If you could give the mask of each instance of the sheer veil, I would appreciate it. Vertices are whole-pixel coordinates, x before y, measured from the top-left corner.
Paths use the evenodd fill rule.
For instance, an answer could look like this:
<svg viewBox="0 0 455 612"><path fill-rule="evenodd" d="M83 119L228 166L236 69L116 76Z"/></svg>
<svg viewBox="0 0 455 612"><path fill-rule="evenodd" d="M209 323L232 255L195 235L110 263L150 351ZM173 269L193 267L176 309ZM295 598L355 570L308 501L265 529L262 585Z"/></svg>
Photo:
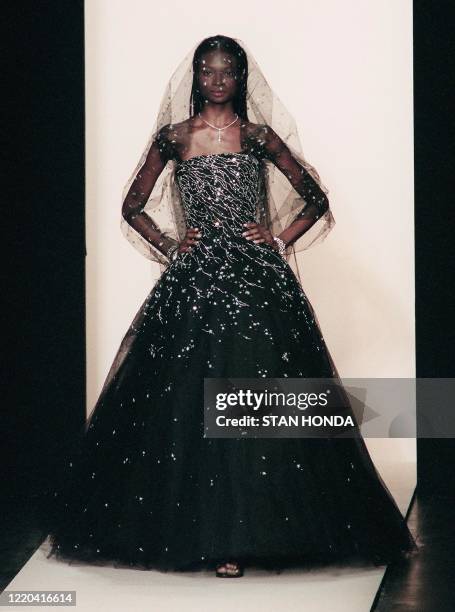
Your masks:
<svg viewBox="0 0 455 612"><path fill-rule="evenodd" d="M268 83L252 53L241 40L233 38L246 52L248 63L247 94L247 109L249 122L270 126L287 146L296 160L307 170L326 194L328 190L323 184L316 169L305 159L295 121ZM163 126L183 121L193 114L190 105L190 100L193 78L193 57L199 41L186 55L170 78L165 89L152 130L142 154L123 191L122 198L124 200L138 172L144 163L152 143ZM274 235L280 234L309 203L298 193L284 174L268 159L262 164L266 196L257 216L257 221L268 227ZM186 230L185 217L180 201L179 191L175 179L175 160L170 159L158 178L143 210L162 233L179 242L184 238ZM329 207L305 233L286 249L286 259L301 283L296 254L322 241L336 223ZM125 237L144 257L159 263L161 273L168 264L167 258L141 235L122 217L121 230Z"/></svg>

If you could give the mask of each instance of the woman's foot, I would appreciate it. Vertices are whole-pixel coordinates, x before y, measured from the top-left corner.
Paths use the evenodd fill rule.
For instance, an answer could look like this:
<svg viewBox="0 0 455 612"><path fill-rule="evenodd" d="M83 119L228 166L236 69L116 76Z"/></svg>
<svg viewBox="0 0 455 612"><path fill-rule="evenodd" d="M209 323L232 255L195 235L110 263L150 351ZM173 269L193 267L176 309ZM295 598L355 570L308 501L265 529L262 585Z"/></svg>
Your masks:
<svg viewBox="0 0 455 612"><path fill-rule="evenodd" d="M227 562L222 564L221 564L216 567L216 577L238 577L243 576L243 569L238 562Z"/></svg>

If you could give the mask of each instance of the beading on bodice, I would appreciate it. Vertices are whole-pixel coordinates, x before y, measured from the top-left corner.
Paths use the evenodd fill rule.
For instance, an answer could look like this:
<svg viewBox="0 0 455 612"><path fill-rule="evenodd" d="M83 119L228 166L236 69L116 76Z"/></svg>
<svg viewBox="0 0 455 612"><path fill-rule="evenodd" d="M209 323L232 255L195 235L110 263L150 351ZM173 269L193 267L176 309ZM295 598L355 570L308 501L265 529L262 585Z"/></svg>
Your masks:
<svg viewBox="0 0 455 612"><path fill-rule="evenodd" d="M258 200L260 173L260 162L252 153L234 152L196 156L177 162L176 177L186 218L186 227L198 227L205 233L223 229L223 234L239 235L245 230L244 223L255 220Z"/></svg>

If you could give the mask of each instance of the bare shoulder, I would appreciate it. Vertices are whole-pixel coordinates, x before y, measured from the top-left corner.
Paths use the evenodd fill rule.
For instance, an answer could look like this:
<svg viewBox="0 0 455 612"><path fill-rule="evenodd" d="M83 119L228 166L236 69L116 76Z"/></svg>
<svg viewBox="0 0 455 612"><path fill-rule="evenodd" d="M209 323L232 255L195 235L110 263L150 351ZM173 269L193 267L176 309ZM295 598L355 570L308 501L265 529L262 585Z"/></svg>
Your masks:
<svg viewBox="0 0 455 612"><path fill-rule="evenodd" d="M182 142L186 142L187 138L194 130L198 128L200 121L201 120L197 117L192 116L182 121L174 123L169 123L163 126L160 131L166 139L177 143Z"/></svg>
<svg viewBox="0 0 455 612"><path fill-rule="evenodd" d="M244 121L243 124L245 132L249 138L253 139L264 144L265 144L273 140L276 134L272 128L266 123L255 123L248 121Z"/></svg>
<svg viewBox="0 0 455 612"><path fill-rule="evenodd" d="M168 123L161 126L157 131L160 134L164 136L169 135L173 132L180 132L186 128L189 124L189 119L176 123Z"/></svg>
<svg viewBox="0 0 455 612"><path fill-rule="evenodd" d="M196 118L192 117L188 117L188 118L182 121L181 122L168 124L170 127L176 130L180 130L188 128L194 120Z"/></svg>
<svg viewBox="0 0 455 612"><path fill-rule="evenodd" d="M185 120L177 123L167 123L157 130L157 135L156 135L158 142L171 148L175 148L175 145L185 141L190 128L190 123L189 118Z"/></svg>
<svg viewBox="0 0 455 612"><path fill-rule="evenodd" d="M196 129L205 126L204 122L196 115L193 115L182 121L177 123L168 124L168 126L176 132L176 134L185 134L195 130Z"/></svg>
<svg viewBox="0 0 455 612"><path fill-rule="evenodd" d="M244 120L242 122L242 126L248 133L255 134L259 134L264 131L264 129L268 127L267 124L264 124L254 123L250 121Z"/></svg>

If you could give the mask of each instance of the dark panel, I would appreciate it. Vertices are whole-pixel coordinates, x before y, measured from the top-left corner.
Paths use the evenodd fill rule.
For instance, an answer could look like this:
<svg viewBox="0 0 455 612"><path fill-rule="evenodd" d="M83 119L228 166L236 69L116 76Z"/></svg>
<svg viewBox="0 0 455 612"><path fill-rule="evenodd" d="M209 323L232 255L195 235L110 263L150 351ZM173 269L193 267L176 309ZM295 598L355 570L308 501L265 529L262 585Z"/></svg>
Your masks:
<svg viewBox="0 0 455 612"><path fill-rule="evenodd" d="M83 2L73 0L54 3L9 3L2 15L9 34L3 40L8 62L8 81L4 89L8 134L4 148L6 152L5 179L6 191L3 204L5 238L9 248L5 262L8 275L6 297L7 314L5 329L10 341L4 341L8 385L11 391L2 409L4 432L7 443L2 446L6 502L9 498L26 497L41 486L57 446L65 444L72 433L85 417L85 242L84 103L84 18Z"/></svg>
<svg viewBox="0 0 455 612"><path fill-rule="evenodd" d="M454 149L455 145L453 95L453 82L455 51L453 32L453 5L449 2L434 3L417 0L414 5L415 161L415 229L417 377L455 377L455 363L454 234ZM420 491L455 494L455 445L453 440L423 440L418 440L418 478Z"/></svg>
<svg viewBox="0 0 455 612"><path fill-rule="evenodd" d="M454 133L453 82L455 51L453 34L454 12L451 2L415 1L414 9L415 216L417 377L454 377L454 323L454 233L453 194ZM419 555L411 560L388 567L372 608L376 612L399 610L403 612L448 612L455 609L453 560L455 552L455 537L453 525L455 446L453 440L443 439L418 439L418 485L416 497L408 518L408 524L416 538L420 549Z"/></svg>

